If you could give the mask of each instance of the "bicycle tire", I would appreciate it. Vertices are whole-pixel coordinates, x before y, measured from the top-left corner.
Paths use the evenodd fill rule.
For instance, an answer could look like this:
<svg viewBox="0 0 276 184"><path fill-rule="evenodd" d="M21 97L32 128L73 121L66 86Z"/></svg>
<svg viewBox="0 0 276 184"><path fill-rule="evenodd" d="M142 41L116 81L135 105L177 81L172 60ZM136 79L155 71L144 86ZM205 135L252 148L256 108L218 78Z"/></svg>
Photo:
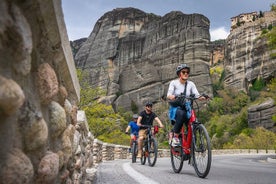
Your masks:
<svg viewBox="0 0 276 184"><path fill-rule="evenodd" d="M151 138L148 142L148 162L149 166L153 167L155 165L157 158L158 154L157 143L155 139L153 138Z"/></svg>
<svg viewBox="0 0 276 184"><path fill-rule="evenodd" d="M193 132L194 135L192 147L191 152L192 150L192 161L196 174L201 178L205 178L208 174L210 170L211 166L212 157L211 148L211 144L210 139L208 133L206 129L203 124L199 124L195 126Z"/></svg>
<svg viewBox="0 0 276 184"><path fill-rule="evenodd" d="M142 150L142 152L140 160L142 165L145 165L146 161L146 152L145 145Z"/></svg>
<svg viewBox="0 0 276 184"><path fill-rule="evenodd" d="M134 142L133 141L131 150L132 152L132 163L135 163L136 162L137 150L137 144L138 143Z"/></svg>
<svg viewBox="0 0 276 184"><path fill-rule="evenodd" d="M173 170L175 173L179 173L182 169L184 161L183 152L183 151L182 147L174 147L170 145L170 152L171 162Z"/></svg>

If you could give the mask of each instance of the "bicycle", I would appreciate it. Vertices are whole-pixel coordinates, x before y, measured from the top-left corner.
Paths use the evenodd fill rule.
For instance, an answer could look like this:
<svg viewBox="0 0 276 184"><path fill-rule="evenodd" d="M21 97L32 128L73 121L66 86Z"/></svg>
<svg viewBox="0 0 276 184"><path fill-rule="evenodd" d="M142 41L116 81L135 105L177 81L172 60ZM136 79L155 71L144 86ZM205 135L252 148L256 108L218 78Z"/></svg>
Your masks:
<svg viewBox="0 0 276 184"><path fill-rule="evenodd" d="M188 130L186 131L184 130L184 126L182 126L181 131L179 136L180 142L180 147L173 147L170 143L170 151L171 161L172 167L175 173L179 173L182 169L184 161L189 161L188 164L192 164L198 177L205 178L208 174L210 170L211 166L212 157L211 148L211 144L209 136L207 131L205 127L196 117L195 108L194 110L193 103L195 102L197 106L199 112L199 107L197 102L195 101L196 99L194 95L187 97L185 95L181 95L176 98L183 104L187 101L187 100L191 102L191 116L188 123ZM201 95L207 98L210 98L206 95Z"/></svg>
<svg viewBox="0 0 276 184"><path fill-rule="evenodd" d="M148 162L149 166L153 167L155 164L157 159L158 151L157 142L155 138L155 136L158 132L158 127L156 124L155 126L149 125L143 125L140 127L146 127L147 129L147 136L143 141L142 153L141 158L141 164L144 165L146 161L146 158L148 158ZM153 126L153 130L152 132L152 128Z"/></svg>
<svg viewBox="0 0 276 184"><path fill-rule="evenodd" d="M136 134L135 133L132 139L131 151L132 155L132 163L135 163L136 162L136 158L138 153L138 144L137 139L138 135Z"/></svg>

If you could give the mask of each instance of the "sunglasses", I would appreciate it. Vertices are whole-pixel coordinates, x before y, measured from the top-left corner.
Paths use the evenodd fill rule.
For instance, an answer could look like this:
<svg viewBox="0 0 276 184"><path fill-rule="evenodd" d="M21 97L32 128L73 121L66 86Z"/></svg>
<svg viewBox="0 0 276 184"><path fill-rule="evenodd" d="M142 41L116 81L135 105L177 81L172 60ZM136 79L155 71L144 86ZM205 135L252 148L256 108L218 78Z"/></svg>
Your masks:
<svg viewBox="0 0 276 184"><path fill-rule="evenodd" d="M148 105L145 107L152 107L152 105Z"/></svg>
<svg viewBox="0 0 276 184"><path fill-rule="evenodd" d="M183 75L188 74L190 73L187 71L181 71L181 72Z"/></svg>

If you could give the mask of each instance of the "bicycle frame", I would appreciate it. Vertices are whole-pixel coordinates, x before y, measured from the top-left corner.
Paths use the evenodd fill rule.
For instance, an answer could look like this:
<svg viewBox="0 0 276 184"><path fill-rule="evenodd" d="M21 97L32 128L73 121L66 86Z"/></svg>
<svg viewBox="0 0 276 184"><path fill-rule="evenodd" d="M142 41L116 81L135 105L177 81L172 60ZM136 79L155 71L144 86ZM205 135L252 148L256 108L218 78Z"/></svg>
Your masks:
<svg viewBox="0 0 276 184"><path fill-rule="evenodd" d="M131 138L132 140L131 150L132 156L132 163L136 162L137 150L138 152L137 148L138 150L138 139L137 141L138 136L134 134L135 135Z"/></svg>
<svg viewBox="0 0 276 184"><path fill-rule="evenodd" d="M145 148L145 151L148 152L149 148L149 141L153 136L154 138L154 136L151 129L153 127L149 126L151 127L147 127L147 134L146 139L145 137L142 143L144 145L141 147ZM147 152L145 156L148 157L147 153L148 154Z"/></svg>
<svg viewBox="0 0 276 184"><path fill-rule="evenodd" d="M151 128L155 126L146 126L147 128L147 135L145 139L143 140L142 145L142 151L141 164L144 165L146 161L146 157L148 159L148 163L152 168L155 164L157 159L157 151L158 153L157 143L155 139L155 134L159 131L157 130L156 132L156 128L153 129Z"/></svg>
<svg viewBox="0 0 276 184"><path fill-rule="evenodd" d="M187 135L185 135L185 131L184 126L182 126L180 134L181 134L182 143L182 147L183 151L186 155L189 155L190 154L190 150L192 142L192 129L193 129L192 125L196 120L195 110L193 108L192 111L190 119L188 123L188 128ZM175 154L179 153L180 152L175 152Z"/></svg>
<svg viewBox="0 0 276 184"><path fill-rule="evenodd" d="M193 130L192 124L196 121L196 117L194 109L192 111L191 117L188 123L188 132L186 136L185 133L184 127L183 125L181 130L182 138L182 147L185 154L190 154L190 150L192 141L192 131L193 133L192 128Z"/></svg>
<svg viewBox="0 0 276 184"><path fill-rule="evenodd" d="M133 138L131 138L133 142L136 141L137 141L137 137L139 136L134 134Z"/></svg>

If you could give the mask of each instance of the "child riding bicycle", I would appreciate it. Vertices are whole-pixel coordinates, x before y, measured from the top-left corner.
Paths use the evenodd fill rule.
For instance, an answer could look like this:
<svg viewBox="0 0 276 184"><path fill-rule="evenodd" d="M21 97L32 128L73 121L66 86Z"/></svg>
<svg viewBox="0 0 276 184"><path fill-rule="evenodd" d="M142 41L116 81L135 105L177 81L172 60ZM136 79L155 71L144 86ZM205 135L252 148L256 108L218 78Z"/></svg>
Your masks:
<svg viewBox="0 0 276 184"><path fill-rule="evenodd" d="M131 149L134 138L134 136L138 137L139 127L137 124L138 115L136 114L134 114L132 118L133 118L133 120L129 122L127 127L125 131L126 134L129 134L128 132L130 131L128 130L132 130L130 132L130 145L129 152L131 152Z"/></svg>

